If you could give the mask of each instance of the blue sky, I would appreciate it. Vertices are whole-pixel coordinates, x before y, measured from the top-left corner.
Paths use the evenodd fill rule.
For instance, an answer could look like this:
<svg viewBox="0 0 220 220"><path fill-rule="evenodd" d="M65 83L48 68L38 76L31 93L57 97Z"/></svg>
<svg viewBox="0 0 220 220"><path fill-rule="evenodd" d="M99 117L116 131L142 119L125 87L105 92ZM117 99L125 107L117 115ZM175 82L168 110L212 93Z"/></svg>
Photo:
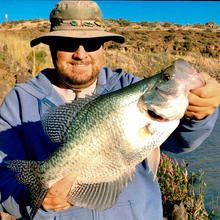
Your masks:
<svg viewBox="0 0 220 220"><path fill-rule="evenodd" d="M121 1L97 0L96 2L98 3L103 13L103 18L112 18L116 19L121 18L132 21L147 21L152 22L156 21L163 22L163 21L172 22L185 25L186 24L191 24L200 23L204 24L209 21L213 21L218 25L220 25L220 1L125 1ZM60 0L1 0L0 15L0 24L5 20L5 14L8 14L8 20L16 20L25 19L23 20L38 18L43 18L48 19L50 12L54 6Z"/></svg>

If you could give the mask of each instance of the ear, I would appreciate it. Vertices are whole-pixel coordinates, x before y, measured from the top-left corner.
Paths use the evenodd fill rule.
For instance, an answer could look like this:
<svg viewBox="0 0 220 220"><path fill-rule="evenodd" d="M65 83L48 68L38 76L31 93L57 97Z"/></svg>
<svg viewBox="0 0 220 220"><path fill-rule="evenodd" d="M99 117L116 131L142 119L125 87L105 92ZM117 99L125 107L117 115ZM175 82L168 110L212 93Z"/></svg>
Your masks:
<svg viewBox="0 0 220 220"><path fill-rule="evenodd" d="M105 51L107 48L106 44L107 43L103 42L102 46Z"/></svg>

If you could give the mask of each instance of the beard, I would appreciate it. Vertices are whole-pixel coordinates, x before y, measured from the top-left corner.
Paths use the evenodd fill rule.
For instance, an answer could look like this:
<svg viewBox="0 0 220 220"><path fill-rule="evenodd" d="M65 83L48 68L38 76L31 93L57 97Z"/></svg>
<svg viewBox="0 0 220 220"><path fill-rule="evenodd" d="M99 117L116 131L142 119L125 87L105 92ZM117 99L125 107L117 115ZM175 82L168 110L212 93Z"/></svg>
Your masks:
<svg viewBox="0 0 220 220"><path fill-rule="evenodd" d="M76 62L75 60L75 62L65 65L63 65L58 69L57 70L59 74L59 81L65 85L69 87L74 87L74 85L80 86L83 85L88 85L93 83L98 77L101 67L97 65L94 65L94 62L86 63L80 62ZM75 67L78 65L89 65L90 68L85 70L82 67L82 69Z"/></svg>

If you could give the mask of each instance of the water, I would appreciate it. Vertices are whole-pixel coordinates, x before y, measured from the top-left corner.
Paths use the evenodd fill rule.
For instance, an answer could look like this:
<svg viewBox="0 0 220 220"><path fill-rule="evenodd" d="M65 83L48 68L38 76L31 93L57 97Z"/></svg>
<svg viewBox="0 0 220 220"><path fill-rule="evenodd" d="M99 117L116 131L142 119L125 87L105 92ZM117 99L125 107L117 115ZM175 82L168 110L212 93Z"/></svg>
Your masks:
<svg viewBox="0 0 220 220"><path fill-rule="evenodd" d="M207 191L205 197L205 204L207 209L214 208L215 213L214 220L220 220L220 197L218 202L217 200L217 196L220 196L220 113L215 126L215 127L212 133L201 146L192 152L180 154L173 154L169 153L168 156L175 157L179 160L184 159L187 164L188 162L188 169L198 173L199 170L203 170L205 174L203 179L207 185L206 189Z"/></svg>

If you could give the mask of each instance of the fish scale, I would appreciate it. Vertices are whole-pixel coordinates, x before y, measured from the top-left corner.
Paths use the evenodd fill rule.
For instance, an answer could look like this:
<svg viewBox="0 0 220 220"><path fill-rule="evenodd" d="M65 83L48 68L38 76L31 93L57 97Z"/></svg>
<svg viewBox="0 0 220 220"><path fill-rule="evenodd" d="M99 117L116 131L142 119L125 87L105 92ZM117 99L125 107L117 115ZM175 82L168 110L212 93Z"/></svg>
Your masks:
<svg viewBox="0 0 220 220"><path fill-rule="evenodd" d="M184 115L188 102L187 98L189 90L204 85L204 79L185 61L180 59L174 62L174 64L154 76L147 78L120 90L105 95L88 97L66 105L50 108L42 118L42 124L45 132L53 142L60 143L60 147L50 156L45 160L40 162L34 161L6 161L8 168L18 173L16 176L21 183L28 185L31 199L31 209L30 218L32 219L35 215L51 186L67 175L71 173L75 174L75 180L68 196L68 201L74 205L86 208L98 210L104 210L112 207L125 186L130 182L135 174L135 167L141 162L146 159L148 168L155 178L160 155L159 147L178 126L180 118Z"/></svg>

